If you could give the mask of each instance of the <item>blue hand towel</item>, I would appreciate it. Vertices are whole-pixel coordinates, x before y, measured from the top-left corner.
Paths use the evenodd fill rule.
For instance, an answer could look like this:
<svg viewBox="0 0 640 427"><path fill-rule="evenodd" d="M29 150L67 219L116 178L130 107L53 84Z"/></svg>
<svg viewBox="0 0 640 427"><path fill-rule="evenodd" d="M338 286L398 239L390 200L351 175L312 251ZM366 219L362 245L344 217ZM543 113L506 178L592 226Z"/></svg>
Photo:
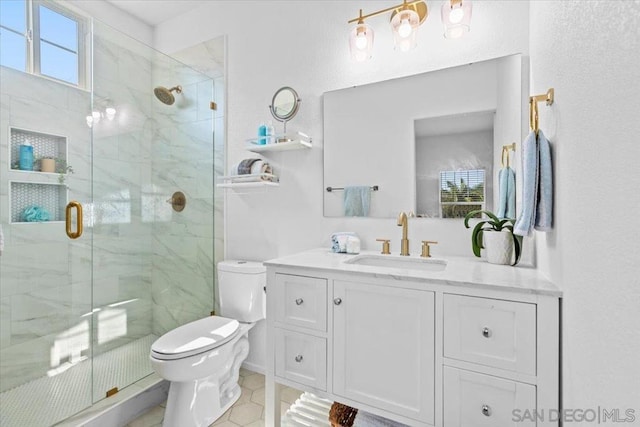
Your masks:
<svg viewBox="0 0 640 427"><path fill-rule="evenodd" d="M516 201L515 190L515 172L508 165L506 168L502 168L499 173L499 204L497 214L498 218L515 218L515 205Z"/></svg>
<svg viewBox="0 0 640 427"><path fill-rule="evenodd" d="M344 191L344 215L349 217L354 216L358 216L363 217L368 216L370 204L370 186L345 186Z"/></svg>
<svg viewBox="0 0 640 427"><path fill-rule="evenodd" d="M537 201L538 177L538 159L537 138L536 133L532 131L522 144L523 161L522 162L522 183L523 187L522 204L520 215L517 220L514 227L514 234L522 236L526 236L530 235L534 227Z"/></svg>
<svg viewBox="0 0 640 427"><path fill-rule="evenodd" d="M552 179L552 167L550 143L540 129L538 135L539 174L538 183L539 187L538 192L538 200L535 218L535 229L539 231L550 231L552 227L553 184Z"/></svg>

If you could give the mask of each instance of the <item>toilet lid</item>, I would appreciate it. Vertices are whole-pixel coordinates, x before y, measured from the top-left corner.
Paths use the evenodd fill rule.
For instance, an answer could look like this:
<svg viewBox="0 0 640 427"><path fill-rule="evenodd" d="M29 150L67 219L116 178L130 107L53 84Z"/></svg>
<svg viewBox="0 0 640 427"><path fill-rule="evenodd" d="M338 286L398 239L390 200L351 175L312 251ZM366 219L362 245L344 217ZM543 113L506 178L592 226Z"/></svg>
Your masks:
<svg viewBox="0 0 640 427"><path fill-rule="evenodd" d="M239 327L239 322L234 319L230 319L218 316L210 316L181 326L165 334L154 342L151 347L151 354L155 359L168 360L183 358L205 352L222 345L232 339L237 332Z"/></svg>

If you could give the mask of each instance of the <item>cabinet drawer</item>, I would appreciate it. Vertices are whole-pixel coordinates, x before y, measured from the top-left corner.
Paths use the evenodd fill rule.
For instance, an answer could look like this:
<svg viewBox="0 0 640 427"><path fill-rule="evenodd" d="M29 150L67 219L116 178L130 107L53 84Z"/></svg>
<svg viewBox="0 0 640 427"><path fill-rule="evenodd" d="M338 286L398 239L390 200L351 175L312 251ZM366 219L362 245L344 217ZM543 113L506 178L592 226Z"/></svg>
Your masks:
<svg viewBox="0 0 640 427"><path fill-rule="evenodd" d="M276 328L275 332L276 340L276 376L282 377L292 381L311 386L321 390L326 390L326 364L327 358L326 351L326 339L307 335L291 331Z"/></svg>
<svg viewBox="0 0 640 427"><path fill-rule="evenodd" d="M283 274L276 274L276 301L275 320L284 324L302 327L325 332L327 328L327 280L323 279Z"/></svg>
<svg viewBox="0 0 640 427"><path fill-rule="evenodd" d="M444 356L451 358L531 375L536 375L536 305L532 304L446 294L444 298Z"/></svg>
<svg viewBox="0 0 640 427"><path fill-rule="evenodd" d="M443 374L444 382L444 427L504 427L508 426L519 427L534 427L536 423L518 416L527 410L535 414L536 406L536 387L531 385L444 366ZM514 415L514 410L520 411Z"/></svg>

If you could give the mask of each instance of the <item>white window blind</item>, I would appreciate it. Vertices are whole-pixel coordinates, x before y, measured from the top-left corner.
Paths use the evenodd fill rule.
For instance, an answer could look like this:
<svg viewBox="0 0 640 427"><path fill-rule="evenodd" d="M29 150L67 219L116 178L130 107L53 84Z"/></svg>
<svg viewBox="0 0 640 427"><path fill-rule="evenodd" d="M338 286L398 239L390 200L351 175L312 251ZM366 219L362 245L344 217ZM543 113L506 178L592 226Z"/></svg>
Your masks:
<svg viewBox="0 0 640 427"><path fill-rule="evenodd" d="M481 169L475 169L473 170L441 171L440 176L439 188L440 199L441 217L446 218L456 218L465 217L468 212L485 208L485 170Z"/></svg>

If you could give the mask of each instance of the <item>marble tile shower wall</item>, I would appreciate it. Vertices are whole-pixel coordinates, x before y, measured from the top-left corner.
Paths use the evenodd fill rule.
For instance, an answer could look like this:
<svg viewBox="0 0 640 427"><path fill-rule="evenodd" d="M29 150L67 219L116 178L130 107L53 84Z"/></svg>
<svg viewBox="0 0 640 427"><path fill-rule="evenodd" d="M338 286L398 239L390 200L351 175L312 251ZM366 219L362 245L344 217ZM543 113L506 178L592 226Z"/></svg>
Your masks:
<svg viewBox="0 0 640 427"><path fill-rule="evenodd" d="M152 73L154 86L172 87L182 85L182 94L176 94L175 104L168 106L154 99L152 104L153 114L156 119L156 130L153 140L153 164L152 173L153 191L164 195L165 199L176 191L182 191L187 197L186 208L181 212L174 212L169 204L161 203L155 206L155 219L153 227L152 287L153 303L153 333L160 335L178 326L205 316L214 308L214 179L213 175L214 153L213 147L214 119L208 103L214 99L214 85L212 79L171 59L158 58L154 62Z"/></svg>
<svg viewBox="0 0 640 427"><path fill-rule="evenodd" d="M69 198L86 204L90 199L90 133L84 118L90 110L90 96L89 92L6 68L0 66L0 183L0 217L5 237L5 249L0 259L0 377L0 391L6 390L32 379L45 375L49 369L61 365L70 355L63 344L70 331L87 331L89 322L80 316L91 310L90 294L86 294L82 288L89 286L91 277L91 261L90 238L83 238L73 241L67 238L64 232L64 223L58 222L31 224L11 223L10 208L9 180L24 181L38 181L57 184L57 176L10 171L9 147L11 127L68 137L68 162L77 172L66 177ZM86 350L89 345L87 332L75 343Z"/></svg>

